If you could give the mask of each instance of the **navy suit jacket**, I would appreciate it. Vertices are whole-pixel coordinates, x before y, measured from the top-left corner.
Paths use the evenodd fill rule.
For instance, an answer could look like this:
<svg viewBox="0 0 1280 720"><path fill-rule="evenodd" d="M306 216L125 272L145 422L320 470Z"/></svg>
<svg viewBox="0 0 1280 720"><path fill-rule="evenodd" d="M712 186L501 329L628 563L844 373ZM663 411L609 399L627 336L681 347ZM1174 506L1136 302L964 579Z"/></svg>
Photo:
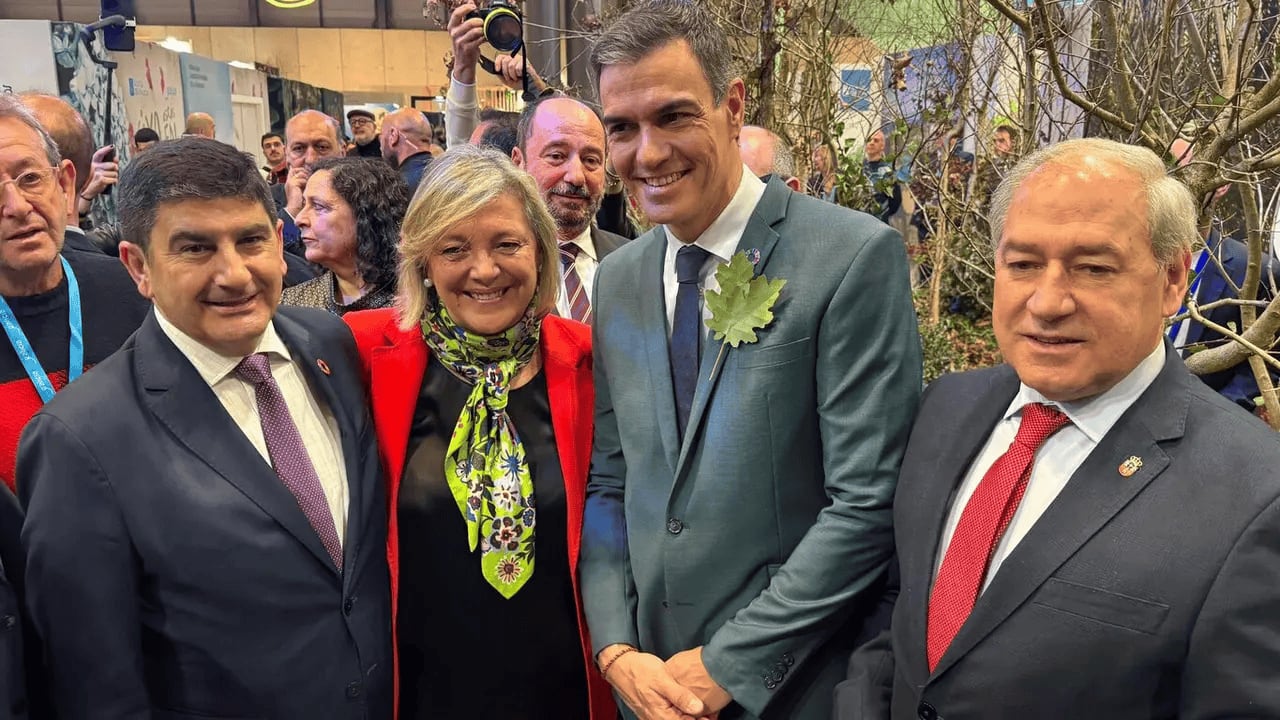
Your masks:
<svg viewBox="0 0 1280 720"><path fill-rule="evenodd" d="M246 718L390 719L392 682L389 577L385 556L386 500L353 339L343 322L321 310L281 307L274 324L314 392L338 418L350 496L342 572L335 567L295 499L225 411L216 396L151 315L123 347L56 396L26 427L19 447L17 481L27 513L22 539L27 555L27 602L49 665L55 707L60 717L105 719Z"/></svg>
<svg viewBox="0 0 1280 720"><path fill-rule="evenodd" d="M1234 287L1243 284L1248 262L1248 249L1245 244L1230 237L1221 237L1215 230L1210 236L1207 243L1210 252L1217 252L1222 268L1209 259L1202 273L1202 279L1196 296L1198 304L1202 306L1221 299L1233 299L1237 297ZM1200 378L1208 385L1234 402L1250 410L1255 407L1254 400L1260 393L1248 362L1243 361L1234 367ZM1227 342L1221 334L1192 320L1185 343L1187 347L1199 344L1212 348ZM1222 306L1209 311L1206 316L1211 322L1226 327L1241 328L1242 324L1239 306ZM1280 269L1268 261L1264 252L1261 285L1258 298L1269 300L1272 274L1280 283ZM1273 383L1280 380L1272 370ZM1230 283L1223 270L1230 276ZM1279 358L1280 353L1272 353Z"/></svg>
<svg viewBox="0 0 1280 720"><path fill-rule="evenodd" d="M890 629L852 655L847 681L836 690L836 720L999 720L1009 718L1087 720L1280 718L1280 638L1275 617L1280 595L1280 438L1261 422L1246 415L1194 378L1168 344L1161 374L1097 444L1027 534L1003 562L936 667L930 672L926 654L928 606L942 531L959 485L1019 388L1018 377L1009 365L941 377L926 389L902 465L892 514L902 584ZM1119 469L1132 457L1141 460L1135 473Z"/></svg>

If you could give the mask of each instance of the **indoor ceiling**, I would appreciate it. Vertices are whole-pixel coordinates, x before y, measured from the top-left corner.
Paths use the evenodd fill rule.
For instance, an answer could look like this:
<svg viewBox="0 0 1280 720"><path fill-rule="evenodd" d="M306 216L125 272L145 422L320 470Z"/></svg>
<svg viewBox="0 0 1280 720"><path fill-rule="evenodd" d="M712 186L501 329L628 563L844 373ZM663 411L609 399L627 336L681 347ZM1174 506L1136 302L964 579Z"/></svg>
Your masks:
<svg viewBox="0 0 1280 720"><path fill-rule="evenodd" d="M306 7L287 9L273 6L266 0L135 0L134 6L138 24L150 25L201 26L323 27L346 28L440 29L435 20L423 17L423 0L317 0ZM100 3L80 0L0 0L0 18L61 20L89 23L100 18Z"/></svg>

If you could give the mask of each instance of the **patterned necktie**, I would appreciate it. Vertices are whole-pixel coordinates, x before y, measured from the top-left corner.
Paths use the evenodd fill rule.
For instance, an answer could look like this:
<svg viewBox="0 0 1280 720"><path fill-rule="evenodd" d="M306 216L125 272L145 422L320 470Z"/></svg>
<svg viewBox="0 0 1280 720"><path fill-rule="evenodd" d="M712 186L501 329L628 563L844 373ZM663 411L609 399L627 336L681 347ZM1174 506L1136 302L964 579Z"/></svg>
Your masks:
<svg viewBox="0 0 1280 720"><path fill-rule="evenodd" d="M700 291L701 271L710 252L695 245L686 245L678 250L675 264L678 287L669 353L675 396L679 434L682 438L686 428L697 381L703 332Z"/></svg>
<svg viewBox="0 0 1280 720"><path fill-rule="evenodd" d="M253 385L262 428L273 468L282 482L291 492L338 569L343 567L342 549L328 503L319 479L280 389L272 375L269 359L265 353L256 353L244 357L235 370L239 378Z"/></svg>
<svg viewBox="0 0 1280 720"><path fill-rule="evenodd" d="M934 669L974 607L995 550L1009 525L1025 492L1035 453L1047 438L1070 422L1065 414L1047 405L1032 402L1023 407L1020 425L1013 443L985 474L964 508L934 584L928 608L927 655L930 672Z"/></svg>
<svg viewBox="0 0 1280 720"><path fill-rule="evenodd" d="M581 277L576 268L576 259L581 250L576 243L570 242L560 244L559 249L565 287L572 319L589 324L592 316L589 298L582 281Z"/></svg>

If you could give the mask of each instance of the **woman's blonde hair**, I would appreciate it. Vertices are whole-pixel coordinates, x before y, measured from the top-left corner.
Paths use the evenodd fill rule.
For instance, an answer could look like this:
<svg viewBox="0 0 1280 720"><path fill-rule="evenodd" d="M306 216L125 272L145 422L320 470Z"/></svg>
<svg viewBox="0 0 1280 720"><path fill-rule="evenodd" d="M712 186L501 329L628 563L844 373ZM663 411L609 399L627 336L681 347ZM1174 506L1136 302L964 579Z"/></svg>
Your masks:
<svg viewBox="0 0 1280 720"><path fill-rule="evenodd" d="M401 228L400 263L397 302L400 329L407 330L416 327L429 309L429 293L424 284L426 262L446 233L460 222L484 212L489 204L503 196L511 196L519 200L525 211L525 217L537 241L537 285L534 297L537 315L544 315L555 308L559 285L557 228L543 201L533 178L513 165L508 157L493 149L463 145L451 149L431 163L410 203Z"/></svg>

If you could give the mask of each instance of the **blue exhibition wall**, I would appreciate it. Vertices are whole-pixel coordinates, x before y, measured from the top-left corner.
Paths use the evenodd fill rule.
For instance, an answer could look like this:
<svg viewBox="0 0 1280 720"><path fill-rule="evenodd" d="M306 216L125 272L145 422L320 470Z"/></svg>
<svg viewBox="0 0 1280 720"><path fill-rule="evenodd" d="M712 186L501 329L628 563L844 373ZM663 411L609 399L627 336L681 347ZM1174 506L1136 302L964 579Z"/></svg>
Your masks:
<svg viewBox="0 0 1280 720"><path fill-rule="evenodd" d="M184 53L180 57L181 81L186 114L197 112L207 113L214 118L217 140L230 144L235 143L234 116L232 107L230 69L227 64L197 55Z"/></svg>

